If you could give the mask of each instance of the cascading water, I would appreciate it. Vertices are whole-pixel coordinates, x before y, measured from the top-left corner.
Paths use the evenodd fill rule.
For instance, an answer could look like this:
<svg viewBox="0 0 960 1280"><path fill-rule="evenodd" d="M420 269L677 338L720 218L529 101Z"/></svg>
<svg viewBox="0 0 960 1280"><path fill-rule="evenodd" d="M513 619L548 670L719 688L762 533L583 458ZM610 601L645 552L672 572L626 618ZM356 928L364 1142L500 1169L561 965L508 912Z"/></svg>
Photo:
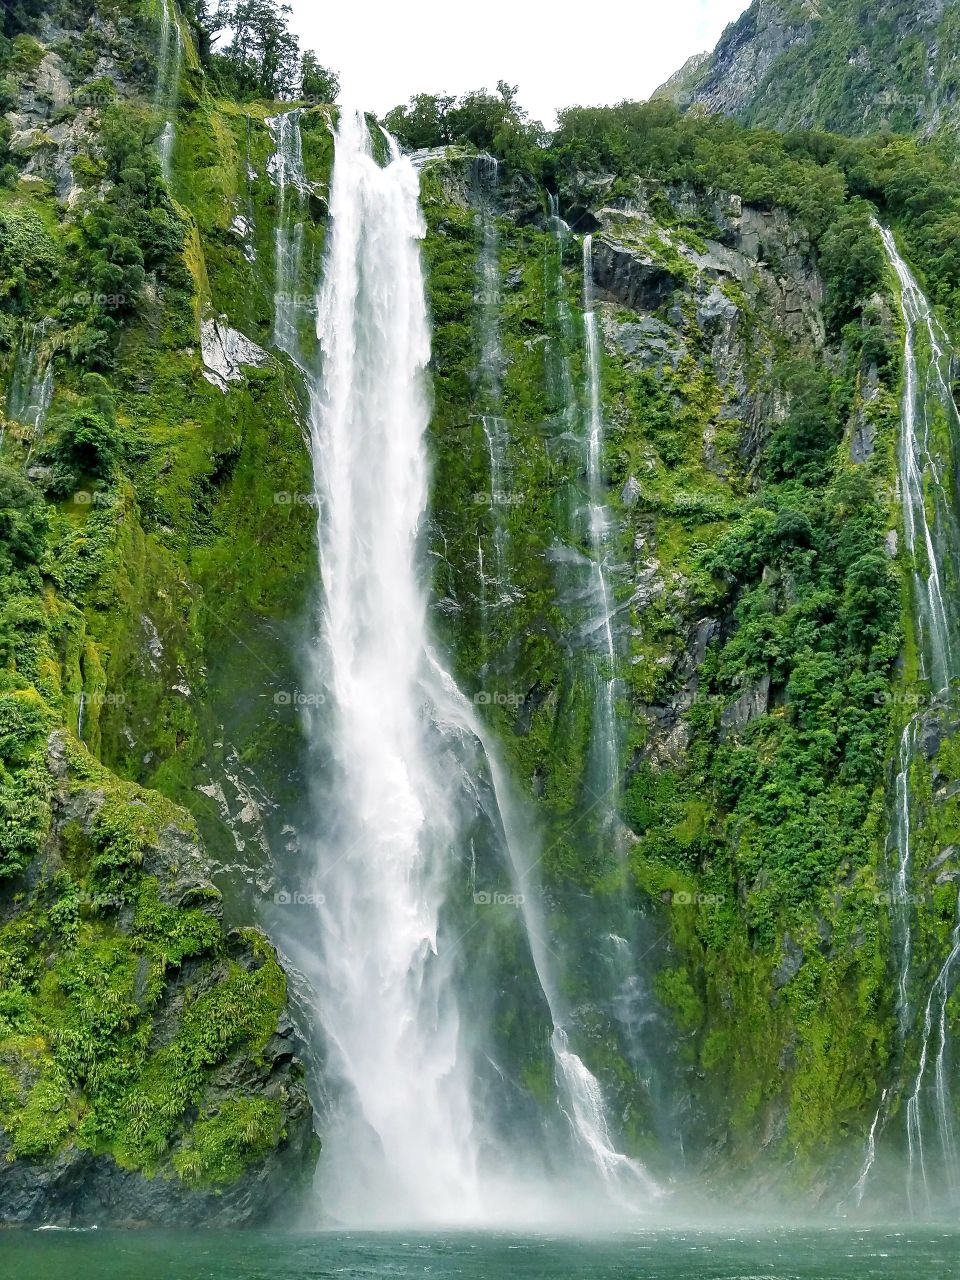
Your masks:
<svg viewBox="0 0 960 1280"><path fill-rule="evenodd" d="M307 897L317 906L313 929L283 943L309 987L323 1042L324 1071L338 1081L338 1097L323 1134L322 1193L325 1209L340 1220L367 1225L391 1221L464 1223L546 1212L553 1196L541 1166L536 1209L513 1173L532 1164L522 1136L495 1134L494 1118L476 1105L479 1061L492 1064L504 1111L515 1090L496 1068L484 1022L475 1014L483 976L468 963L462 941L487 920L463 914L462 886L468 866L476 867L473 828L486 817L518 890L523 932L540 989L527 999L547 1005L560 1104L576 1146L572 1173L560 1182L601 1186L606 1203L647 1205L657 1192L641 1165L615 1151L598 1083L569 1046L534 879L534 839L521 824L494 747L476 713L432 650L417 547L426 511L428 401L424 377L431 346L418 244L424 235L417 172L393 145L385 168L376 162L364 116L344 110L337 132L326 261L317 303L318 373L299 335L300 315L283 316L284 293L294 298L299 267L287 217L282 218L277 243L277 344L306 366L323 591L321 634L312 655L311 686L327 690L324 723L311 726L330 745L332 760ZM278 148L270 169L282 199L301 174L296 114L271 123Z"/></svg>
<svg viewBox="0 0 960 1280"><path fill-rule="evenodd" d="M299 108L265 120L274 142L275 150L269 161L268 170L277 192L277 206L274 239L275 293L274 344L298 363L302 364L300 325L302 317L301 289L304 243L303 203L310 189L304 168L300 122L301 112Z"/></svg>
<svg viewBox="0 0 960 1280"><path fill-rule="evenodd" d="M887 255L898 279L905 330L902 418L898 457L905 541L912 568L919 674L930 690L931 701L911 718L901 734L890 841L893 862L892 911L898 955L898 1020L903 1050L915 1024L911 996L915 964L911 891L915 880L913 769L921 754L921 729L931 710L953 700L960 671L960 515L950 479L955 476L960 444L960 417L951 389L952 354L949 340L898 248L891 232L878 226ZM937 1201L960 1204L960 1174L952 1093L948 1009L960 953L960 918L947 956L938 970L924 1005L919 1030L920 1053L916 1073L907 1090L908 1194L912 1209L930 1209ZM886 1095L871 1131L865 1164L858 1186L860 1201L876 1157L876 1126L890 1117ZM928 1133L927 1120L932 1114L935 1124L933 1136Z"/></svg>
<svg viewBox="0 0 960 1280"><path fill-rule="evenodd" d="M154 108L165 120L159 139L158 148L162 173L168 185L172 179L172 163L176 134L175 118L179 96L179 85L183 56L182 34L173 5L175 0L161 0L160 37L158 52L158 75L154 98Z"/></svg>
<svg viewBox="0 0 960 1280"><path fill-rule="evenodd" d="M616 659L613 631L614 603L608 580L606 561L611 516L603 500L603 422L600 392L600 341L594 299L592 259L592 236L586 235L583 244L583 293L587 386L587 521L595 599L594 624L599 661L594 668L593 775L594 790L605 816L609 819L616 810L616 793L619 783L619 749L616 712Z"/></svg>
<svg viewBox="0 0 960 1280"><path fill-rule="evenodd" d="M490 491L487 496L492 526L492 576L488 578L484 569L482 539L478 549L485 630L487 621L487 587L493 586L496 604L509 597L507 558L508 528L504 511L510 501L508 460L509 427L501 415L503 363L499 323L500 293L501 289L499 236L496 219L496 201L499 185L499 164L493 156L481 155L474 163L474 184L480 211L481 245L478 266L478 288L476 300L480 332L479 389L483 407L481 419L489 457Z"/></svg>
<svg viewBox="0 0 960 1280"><path fill-rule="evenodd" d="M29 457L40 438L54 393L54 370L52 353L46 341L48 322L42 321L37 324L25 325L19 342L6 398L6 417L30 429ZM3 443L3 434L0 430L0 449Z"/></svg>

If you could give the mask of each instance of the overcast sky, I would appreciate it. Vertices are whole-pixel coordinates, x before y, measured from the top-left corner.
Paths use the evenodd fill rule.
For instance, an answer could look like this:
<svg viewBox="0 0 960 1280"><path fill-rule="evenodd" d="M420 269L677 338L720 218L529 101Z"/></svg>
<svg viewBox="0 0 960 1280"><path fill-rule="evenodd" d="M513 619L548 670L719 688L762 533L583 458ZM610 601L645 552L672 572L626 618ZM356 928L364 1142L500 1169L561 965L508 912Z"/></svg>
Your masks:
<svg viewBox="0 0 960 1280"><path fill-rule="evenodd" d="M556 109L569 105L598 105L645 98L691 55L713 47L725 26L748 7L749 0L584 0L579 3L535 4L528 0L404 0L350 0L333 5L314 0L291 0L294 26L304 48L314 48L322 62L340 74L345 100L381 114L418 92L457 94L483 87L493 90L499 78L520 86L520 101L530 114L551 128Z"/></svg>

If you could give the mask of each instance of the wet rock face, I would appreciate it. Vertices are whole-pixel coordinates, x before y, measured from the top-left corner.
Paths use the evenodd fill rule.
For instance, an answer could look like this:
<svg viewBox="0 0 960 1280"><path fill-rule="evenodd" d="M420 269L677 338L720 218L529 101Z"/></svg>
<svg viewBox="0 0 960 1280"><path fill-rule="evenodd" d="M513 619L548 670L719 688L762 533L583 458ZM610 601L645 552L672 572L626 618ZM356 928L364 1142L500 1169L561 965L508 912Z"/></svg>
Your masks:
<svg viewBox="0 0 960 1280"><path fill-rule="evenodd" d="M152 1176L138 1169L122 1168L112 1156L86 1149L70 1130L56 1152L38 1159L15 1153L13 1136L0 1124L0 1223L76 1226L243 1226L292 1215L316 1161L317 1145L295 1028L282 1006L273 1031L259 1050L242 1041L228 1048L219 1061L209 1063L200 1101L186 1112L166 1157L181 1150L198 1115L215 1116L237 1099L267 1102L276 1109L282 1124L280 1142L252 1158L237 1178L212 1185L183 1180L168 1157ZM49 882L70 865L75 873L77 838L96 839L98 820L110 797L103 786L78 785L71 771L65 734L56 731L48 742L47 765L53 784L51 832L46 856L37 860L17 888L16 903L0 900L0 925L15 911L26 916L49 890ZM259 931L247 929L227 932L220 947L166 966L160 998L149 997L150 1054L176 1042L185 1010L240 970L251 975L276 962L276 954ZM164 908L202 913L222 929L222 903L201 848L187 831L169 823L143 851L139 873L156 881L157 900ZM31 1059L0 1050L0 1064L21 1091L30 1091L40 1072ZM134 932L134 907L104 900L97 911L110 913L118 939L129 939L134 956L141 944ZM144 1001L154 960L144 951L137 971L134 996ZM49 966L58 962L56 941L50 941Z"/></svg>
<svg viewBox="0 0 960 1280"><path fill-rule="evenodd" d="M767 713L769 705L771 680L766 675L762 680L750 686L732 703L721 712L721 740L729 735L743 729L752 721Z"/></svg>
<svg viewBox="0 0 960 1280"><path fill-rule="evenodd" d="M662 263L639 253L605 234L595 240L593 246L593 272L595 285L600 292L634 311L656 310L681 286L682 279L676 276Z"/></svg>

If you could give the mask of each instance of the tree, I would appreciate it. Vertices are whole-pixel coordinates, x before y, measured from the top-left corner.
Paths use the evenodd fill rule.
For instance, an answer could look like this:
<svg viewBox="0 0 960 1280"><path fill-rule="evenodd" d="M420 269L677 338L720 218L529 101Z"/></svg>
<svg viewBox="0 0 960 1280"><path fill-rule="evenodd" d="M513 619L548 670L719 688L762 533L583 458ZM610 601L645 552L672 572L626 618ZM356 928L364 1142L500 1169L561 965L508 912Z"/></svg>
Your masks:
<svg viewBox="0 0 960 1280"><path fill-rule="evenodd" d="M300 91L302 99L325 103L334 103L340 93L340 83L337 74L332 70L321 65L315 53L309 50L304 52L301 63L301 87Z"/></svg>
<svg viewBox="0 0 960 1280"><path fill-rule="evenodd" d="M290 5L273 0L223 0L211 22L211 33L230 31L231 41L213 60L221 74L228 80L238 96L290 97L298 90L302 71L298 38L289 28Z"/></svg>

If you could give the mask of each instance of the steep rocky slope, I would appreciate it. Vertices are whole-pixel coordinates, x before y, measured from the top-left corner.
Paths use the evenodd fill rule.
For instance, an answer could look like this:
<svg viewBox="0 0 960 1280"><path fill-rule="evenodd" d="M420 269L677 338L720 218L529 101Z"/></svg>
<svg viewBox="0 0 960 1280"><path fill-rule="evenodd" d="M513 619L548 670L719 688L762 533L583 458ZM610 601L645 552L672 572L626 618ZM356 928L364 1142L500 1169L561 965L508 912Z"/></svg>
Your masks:
<svg viewBox="0 0 960 1280"><path fill-rule="evenodd" d="M741 17L727 29L713 53L693 59L657 92L684 108L697 105L708 111L729 114L751 126L782 129L819 128L855 136L888 130L928 135L940 127L954 128L958 112L957 36L960 8L950 0L887 0L870 6L847 0L755 0Z"/></svg>
<svg viewBox="0 0 960 1280"><path fill-rule="evenodd" d="M285 976L263 934L225 926L221 894L209 877L238 854L222 811L258 815L213 698L225 666L230 671L230 712L241 720L249 707L232 692L237 655L257 648L262 616L282 626L281 593L292 612L300 606L295 584L312 545L303 507L276 504L273 490L304 491L300 424L282 369L217 320L216 280L249 269L222 181L246 192L247 117L216 114L202 88L186 26L181 147L190 154L184 188L201 211L214 190L218 215L201 229L187 206L170 198L151 144L159 9L58 5L6 46L3 339L8 371L2 473L4 547L0 903L0 1217L27 1222L247 1222L290 1206L289 1190L313 1172L313 1121L287 1005ZM204 853L194 820L175 802L190 799L211 841ZM291 687L270 661L266 679ZM262 153L270 140L257 122ZM250 547L237 563L238 539Z"/></svg>

